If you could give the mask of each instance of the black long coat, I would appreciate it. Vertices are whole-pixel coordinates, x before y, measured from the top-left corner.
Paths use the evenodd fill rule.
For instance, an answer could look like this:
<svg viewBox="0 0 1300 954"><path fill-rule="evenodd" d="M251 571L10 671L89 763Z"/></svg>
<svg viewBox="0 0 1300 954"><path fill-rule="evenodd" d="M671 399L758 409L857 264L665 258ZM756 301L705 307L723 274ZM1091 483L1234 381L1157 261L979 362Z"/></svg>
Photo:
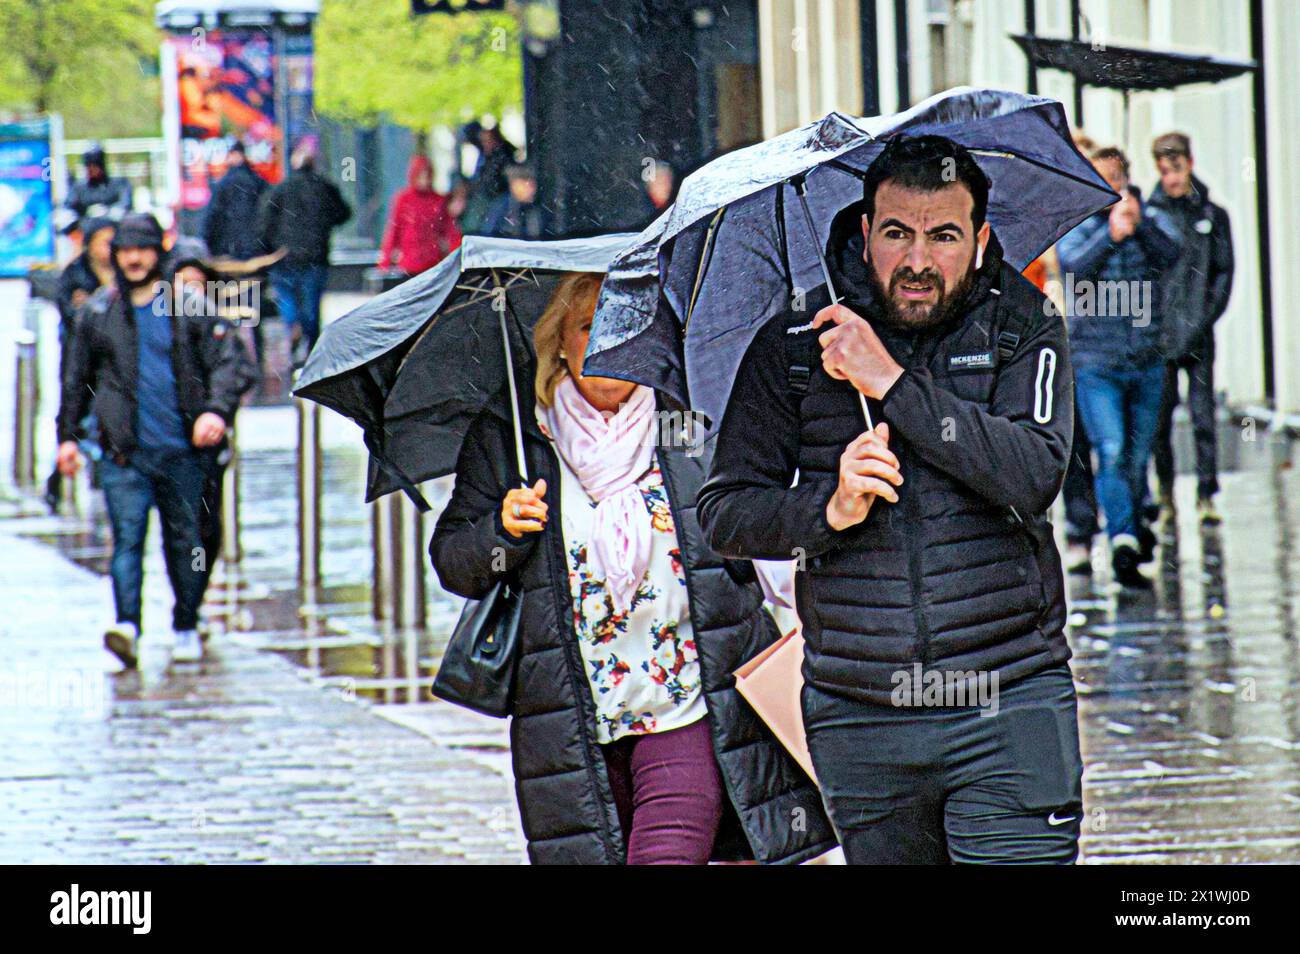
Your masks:
<svg viewBox="0 0 1300 954"><path fill-rule="evenodd" d="M522 401L529 479L546 478L549 517L546 529L517 541L502 528L499 505L509 487L516 486L512 437L504 399L491 406L476 421L463 445L452 496L438 523L430 549L433 564L445 589L470 598L482 597L502 573L513 573L523 586L522 645L510 733L517 796L530 859L534 864L624 864L625 845L603 758L598 748L594 706L572 623L572 607L561 528L559 460L534 420L532 394L526 389ZM836 845L817 790L734 689L733 671L779 637L774 621L761 607L762 595L754 581L751 563L726 564L705 546L695 515L695 498L708 466L708 454L690 457L682 447L660 447L658 454L682 555L714 749L730 803L714 850L717 858L753 857L762 862L799 863Z"/></svg>

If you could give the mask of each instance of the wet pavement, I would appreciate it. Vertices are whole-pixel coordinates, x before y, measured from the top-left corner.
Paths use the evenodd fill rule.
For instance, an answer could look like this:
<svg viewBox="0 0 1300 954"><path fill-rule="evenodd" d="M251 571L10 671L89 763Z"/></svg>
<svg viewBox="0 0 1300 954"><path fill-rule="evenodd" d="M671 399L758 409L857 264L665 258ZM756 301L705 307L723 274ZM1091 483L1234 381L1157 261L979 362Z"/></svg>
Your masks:
<svg viewBox="0 0 1300 954"><path fill-rule="evenodd" d="M1221 529L1199 528L1195 517L1194 481L1180 478L1178 523L1164 534L1154 594L1116 599L1072 578L1072 666L1081 694L1081 731L1085 760L1085 860L1096 862L1230 863L1300 861L1300 650L1297 646L1296 598L1300 567L1294 545L1300 525L1300 477L1285 459L1285 447L1262 440L1242 450L1244 471L1224 475L1220 506L1225 519Z"/></svg>
<svg viewBox="0 0 1300 954"><path fill-rule="evenodd" d="M5 612L0 620L0 732L6 754L0 766L0 862L466 862L511 863L523 860L508 779L499 768L380 716L374 706L345 685L325 683L276 654L263 652L234 635L216 635L202 665L169 665L165 623L169 605L163 575L153 572L145 618L154 623L139 672L121 672L99 646L98 635L112 608L105 581L43 545L11 531L42 518L0 520Z"/></svg>

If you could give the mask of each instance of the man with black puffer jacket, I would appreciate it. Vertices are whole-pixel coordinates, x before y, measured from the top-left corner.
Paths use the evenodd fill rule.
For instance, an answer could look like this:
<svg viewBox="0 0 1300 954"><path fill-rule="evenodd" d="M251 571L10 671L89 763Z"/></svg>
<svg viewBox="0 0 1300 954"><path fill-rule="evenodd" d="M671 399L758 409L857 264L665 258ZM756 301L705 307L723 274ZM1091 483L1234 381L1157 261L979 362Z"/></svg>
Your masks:
<svg viewBox="0 0 1300 954"><path fill-rule="evenodd" d="M843 302L809 314L792 309L760 330L740 367L719 432L712 471L699 496L699 521L712 547L723 556L800 560L796 594L806 642L803 706L807 740L824 798L849 863L1070 862L1076 857L1082 809L1076 697L1069 668L1062 571L1046 513L1064 478L1073 426L1072 383L1065 329L1040 292L1004 261L985 217L989 182L966 150L941 137L893 140L866 173L863 200L836 215L827 249L832 277ZM864 432L862 394L877 425Z"/></svg>
<svg viewBox="0 0 1300 954"><path fill-rule="evenodd" d="M1174 456L1172 446L1172 417L1179 400L1179 370L1187 372L1188 402L1193 429L1198 490L1198 513L1203 525L1217 525L1222 520L1212 499L1219 489L1217 474L1217 430L1214 381L1215 325L1227 309L1235 267L1230 222L1227 211L1210 200L1208 186L1194 174L1191 144L1186 134L1174 132L1157 137L1151 150L1161 179L1150 199L1150 206L1167 214L1182 236L1182 251L1165 284L1163 337L1166 359L1164 388L1153 452L1162 508L1171 516L1173 511Z"/></svg>
<svg viewBox="0 0 1300 954"><path fill-rule="evenodd" d="M60 471L69 476L78 470L81 421L94 410L104 457L96 466L107 503L114 542L110 567L117 619L105 634L105 645L128 669L137 666L141 623L142 562L150 509L157 508L162 523L164 555L175 598L173 662L197 662L203 653L196 629L209 557L202 547L199 513L207 470L219 452L243 394L254 383L253 366L231 326L213 316L207 304L168 287L162 280L163 231L152 215L140 213L123 218L112 241L116 284L98 289L86 303L65 362L58 425Z"/></svg>

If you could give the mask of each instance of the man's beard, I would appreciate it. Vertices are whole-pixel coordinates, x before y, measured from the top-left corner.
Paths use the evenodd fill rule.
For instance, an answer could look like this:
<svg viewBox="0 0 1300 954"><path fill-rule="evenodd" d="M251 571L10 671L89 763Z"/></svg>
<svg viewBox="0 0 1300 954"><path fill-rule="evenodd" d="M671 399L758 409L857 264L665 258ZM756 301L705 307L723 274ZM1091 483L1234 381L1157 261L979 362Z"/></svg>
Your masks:
<svg viewBox="0 0 1300 954"><path fill-rule="evenodd" d="M954 318L963 304L974 279L973 256L972 261L951 292L947 290L942 276L937 269L928 268L917 274L909 266L900 266L891 277L888 289L882 284L873 265L869 261L867 270L871 284L882 304L881 323L894 330L913 333L939 327ZM926 281L934 287L937 297L934 303L900 303L895 294L900 283Z"/></svg>
<svg viewBox="0 0 1300 954"><path fill-rule="evenodd" d="M120 276L126 291L133 291L141 287L150 285L162 278L160 268L156 266L148 270L144 277L138 280L133 280L127 275L126 271L119 266L117 270Z"/></svg>

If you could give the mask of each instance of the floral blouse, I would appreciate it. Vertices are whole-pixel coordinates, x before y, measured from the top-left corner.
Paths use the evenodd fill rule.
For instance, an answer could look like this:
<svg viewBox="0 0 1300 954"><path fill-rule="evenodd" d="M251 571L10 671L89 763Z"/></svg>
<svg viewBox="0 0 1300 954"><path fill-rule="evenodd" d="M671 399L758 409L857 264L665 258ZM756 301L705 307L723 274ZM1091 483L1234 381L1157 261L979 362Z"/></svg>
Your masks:
<svg viewBox="0 0 1300 954"><path fill-rule="evenodd" d="M615 613L603 580L592 575L587 558L587 544L595 505L577 478L560 457L562 527L573 608L573 621L596 710L598 742L606 743L625 736L660 732L683 727L700 719L707 713L702 693L699 659L689 614L687 590L675 527L657 457L637 483L646 504L646 518L655 530L650 563L627 613Z"/></svg>

